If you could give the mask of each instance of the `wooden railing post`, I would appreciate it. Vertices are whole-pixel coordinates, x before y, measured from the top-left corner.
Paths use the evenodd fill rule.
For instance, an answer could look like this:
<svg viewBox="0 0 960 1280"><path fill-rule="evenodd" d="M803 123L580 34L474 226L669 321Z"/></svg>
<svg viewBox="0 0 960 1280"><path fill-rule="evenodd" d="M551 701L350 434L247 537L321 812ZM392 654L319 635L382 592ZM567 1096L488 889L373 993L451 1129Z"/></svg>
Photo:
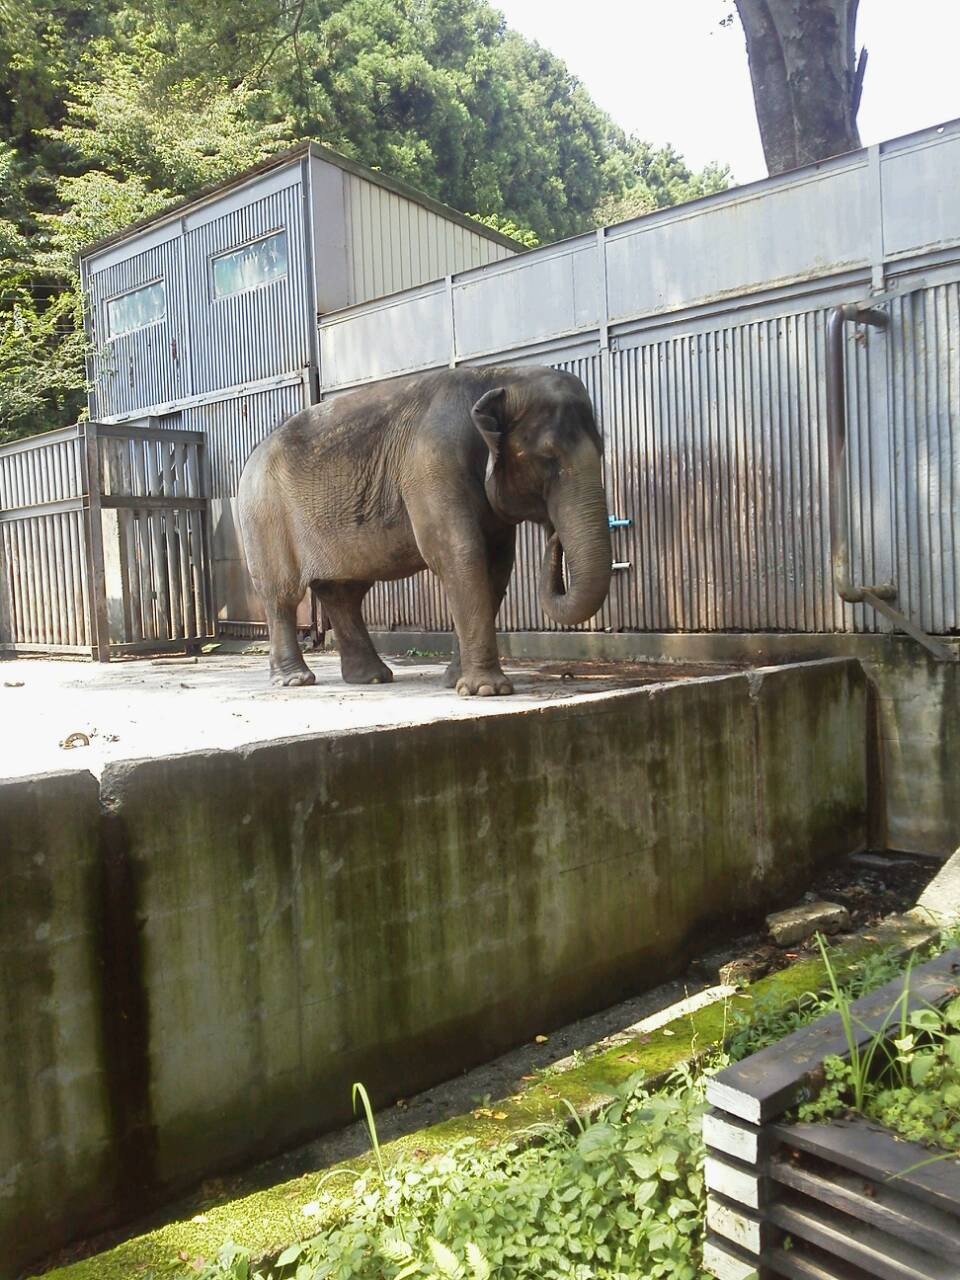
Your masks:
<svg viewBox="0 0 960 1280"><path fill-rule="evenodd" d="M109 627L107 607L101 505L100 448L98 423L89 421L82 424L83 442L81 453L83 472L83 489L89 592L91 653L95 661L106 662L110 660Z"/></svg>

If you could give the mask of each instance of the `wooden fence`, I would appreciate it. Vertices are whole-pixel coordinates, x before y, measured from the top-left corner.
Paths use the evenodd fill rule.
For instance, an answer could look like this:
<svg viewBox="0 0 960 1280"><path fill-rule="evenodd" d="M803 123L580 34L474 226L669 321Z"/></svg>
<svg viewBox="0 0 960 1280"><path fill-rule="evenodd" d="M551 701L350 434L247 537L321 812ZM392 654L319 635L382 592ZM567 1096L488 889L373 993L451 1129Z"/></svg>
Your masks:
<svg viewBox="0 0 960 1280"><path fill-rule="evenodd" d="M116 654L186 648L213 635L215 622L210 589L209 520L203 434L149 425L84 423L0 447L0 650L80 653L104 661Z"/></svg>

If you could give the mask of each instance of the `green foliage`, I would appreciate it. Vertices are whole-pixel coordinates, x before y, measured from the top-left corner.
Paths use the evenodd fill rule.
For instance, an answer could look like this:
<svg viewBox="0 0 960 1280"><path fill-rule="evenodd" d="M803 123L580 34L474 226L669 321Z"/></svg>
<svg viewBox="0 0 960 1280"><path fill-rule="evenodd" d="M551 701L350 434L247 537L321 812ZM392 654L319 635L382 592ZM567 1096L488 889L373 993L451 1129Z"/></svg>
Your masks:
<svg viewBox="0 0 960 1280"><path fill-rule="evenodd" d="M476 214L469 214L474 220L491 229L511 238L529 248L535 248L540 244L540 240L532 230L517 225L512 219L495 214L482 215Z"/></svg>
<svg viewBox="0 0 960 1280"><path fill-rule="evenodd" d="M64 424L82 413L86 392L76 261L80 249L258 161L297 138L310 137L399 178L529 246L726 185L725 170L692 173L671 148L655 149L617 129L558 58L506 28L501 15L484 0L190 0L172 7L157 0L0 0L0 439Z"/></svg>
<svg viewBox="0 0 960 1280"><path fill-rule="evenodd" d="M692 171L670 145L660 150L641 140L623 138L617 154L617 167L621 176L621 187L601 200L595 211L596 222L601 225L616 223L651 212L656 209L675 205L723 190L729 186L730 176L728 167L715 164L708 165L699 174Z"/></svg>
<svg viewBox="0 0 960 1280"><path fill-rule="evenodd" d="M38 308L33 293L9 280L0 281L0 444L54 425L75 421L80 417L86 402L83 368L85 342L78 312L78 294L68 289L46 295Z"/></svg>
<svg viewBox="0 0 960 1280"><path fill-rule="evenodd" d="M542 1126L535 1144L511 1142L492 1150L465 1139L442 1156L421 1163L410 1156L382 1174L378 1169L359 1178L335 1202L343 1224L324 1235L296 1243L283 1252L269 1274L291 1280L403 1280L415 1276L430 1280L525 1280L599 1276L627 1280L638 1276L693 1280L698 1275L703 1201L701 1120L704 1107L702 1082L685 1074L660 1094L645 1093L633 1079L615 1103L593 1122L582 1121L572 1130L559 1125ZM231 1247L205 1274L205 1280L249 1280L249 1258ZM317 1212L334 1193L322 1188L315 1207Z"/></svg>
<svg viewBox="0 0 960 1280"><path fill-rule="evenodd" d="M584 1120L570 1106L571 1122L538 1124L492 1148L473 1139L461 1140L441 1155L422 1159L410 1154L386 1169L377 1140L374 1119L361 1085L353 1093L363 1104L377 1166L362 1176L340 1167L319 1178L314 1201L304 1207L301 1236L272 1264L252 1264L248 1253L229 1243L202 1274L202 1280L463 1280L530 1280L559 1277L569 1280L636 1280L640 1277L698 1277L704 1206L701 1131L705 1075L772 1042L836 1006L837 1000L850 1002L891 980L910 962L890 951L853 960L839 948L827 957L832 976L823 992L754 1007L754 1015L735 1014L727 1051L716 1054L708 1065L676 1071L661 1092L644 1091L639 1075L627 1080L615 1102L593 1121ZM960 998L945 1009L938 1069L954 1071ZM836 1058L827 1062L828 1087L822 1097L840 1106L850 1082L848 1063ZM335 1224L320 1235L309 1235L313 1217ZM915 1029L928 1035L933 1027L926 1012ZM945 1116L955 1095L940 1099ZM932 950L939 952L956 940L944 939Z"/></svg>
<svg viewBox="0 0 960 1280"><path fill-rule="evenodd" d="M826 989L821 991L807 991L785 1001L778 995L754 1004L752 1010L746 1013L734 1012L732 1017L733 1029L728 1040L727 1052L731 1061L739 1061L821 1016L837 1009L837 1000L854 1001L885 984L904 971L905 960L894 951L878 951L852 963L839 948L836 952L825 951L824 956L833 979L828 977Z"/></svg>
<svg viewBox="0 0 960 1280"><path fill-rule="evenodd" d="M60 126L47 132L74 158L94 170L111 174L120 179L135 175L155 193L185 193L228 177L254 164L290 141L290 123L285 117L266 125L253 117L261 95L243 84L233 85L223 78L200 77L164 84L165 58L152 42L153 33L136 32L126 48L118 49L114 42L103 38L89 45L78 76L70 85L66 118Z"/></svg>
<svg viewBox="0 0 960 1280"><path fill-rule="evenodd" d="M941 1147L960 1155L960 997L952 999L943 1009L930 1006L908 1012L910 967L908 963L901 994L863 1046L857 1043L857 1029L863 1030L847 995L839 992L838 1006L849 1047L847 1058L832 1056L824 1060L825 1084L816 1098L798 1108L798 1119L817 1123L852 1110L875 1120L908 1139Z"/></svg>

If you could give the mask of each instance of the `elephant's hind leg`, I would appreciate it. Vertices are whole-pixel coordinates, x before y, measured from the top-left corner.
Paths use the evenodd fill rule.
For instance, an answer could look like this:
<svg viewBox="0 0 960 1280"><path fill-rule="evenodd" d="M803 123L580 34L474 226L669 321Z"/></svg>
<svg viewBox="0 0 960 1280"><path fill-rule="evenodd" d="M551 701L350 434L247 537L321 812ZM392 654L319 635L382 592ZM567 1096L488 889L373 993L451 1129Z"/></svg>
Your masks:
<svg viewBox="0 0 960 1280"><path fill-rule="evenodd" d="M266 610L270 643L269 667L271 683L277 686L301 686L314 684L316 677L304 662L298 641L296 625L297 602L282 601L278 603L266 603Z"/></svg>
<svg viewBox="0 0 960 1280"><path fill-rule="evenodd" d="M330 616L341 658L341 671L344 682L360 684L389 683L394 679L393 672L380 658L374 647L362 617L362 602L372 583L316 583L316 587L325 611Z"/></svg>

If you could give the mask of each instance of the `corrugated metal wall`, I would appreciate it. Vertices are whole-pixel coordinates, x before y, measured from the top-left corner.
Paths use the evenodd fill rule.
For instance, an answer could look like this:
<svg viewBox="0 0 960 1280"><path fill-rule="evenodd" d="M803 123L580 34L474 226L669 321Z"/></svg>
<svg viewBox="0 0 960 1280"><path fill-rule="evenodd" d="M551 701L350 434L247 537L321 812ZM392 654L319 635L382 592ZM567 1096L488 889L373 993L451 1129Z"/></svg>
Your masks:
<svg viewBox="0 0 960 1280"><path fill-rule="evenodd" d="M277 425L303 406L303 388L299 383L275 389L191 407L183 411L182 424L184 428L203 431L207 439L207 456L210 473L210 496L217 499L234 497L237 493L240 474L246 459L260 441L266 438Z"/></svg>
<svg viewBox="0 0 960 1280"><path fill-rule="evenodd" d="M943 632L960 627L960 283L956 281L914 292L890 302L891 434L894 492L899 496L896 505L896 562L894 568L900 599L911 616L922 618L928 631Z"/></svg>
<svg viewBox="0 0 960 1280"><path fill-rule="evenodd" d="M136 236L86 264L89 321L95 353L91 362L91 416L103 421L139 413L166 414L219 391L308 368L311 362L310 307L303 205L302 167L298 164L233 193L218 204L184 211L175 223ZM250 244L276 231L286 235L287 270L268 283L216 298L212 278L214 258L228 250ZM106 325L106 310L112 297L154 281L162 281L167 296L164 320L110 339Z"/></svg>
<svg viewBox="0 0 960 1280"><path fill-rule="evenodd" d="M607 605L587 627L645 631L879 631L891 626L868 607L843 605L833 590L830 548L825 395L825 326L830 308L844 301L871 301L892 316L888 332L849 326L846 336L847 480L852 525L851 566L855 582L896 581L900 606L928 632L960 630L960 203L951 197L960 179L960 121L788 175L653 215L454 278L450 288L422 289L323 318L320 333L324 392L339 393L352 385L442 365L537 361L574 370L588 385L605 433L605 468L611 513L632 523L613 531L615 571ZM431 630L450 626L441 595L428 581L376 588L366 610L372 626ZM503 630L550 629L537 604L540 531L521 529L517 569L498 621Z"/></svg>
<svg viewBox="0 0 960 1280"><path fill-rule="evenodd" d="M104 419L191 394L184 281L182 240L177 236L112 264L99 273L96 282L96 298L88 307L94 351L90 364L91 392L91 417ZM105 311L110 299L154 282L162 282L166 297L165 319L108 340Z"/></svg>
<svg viewBox="0 0 960 1280"><path fill-rule="evenodd" d="M350 303L359 303L423 284L443 276L508 257L512 252L480 232L473 233L461 224L389 189L348 172L344 174L344 198L349 268L348 285Z"/></svg>
<svg viewBox="0 0 960 1280"><path fill-rule="evenodd" d="M0 453L0 559L3 606L0 610L0 643L69 649L89 647L87 556L83 521L81 443L75 426L5 447ZM49 509L36 511L41 503Z"/></svg>
<svg viewBox="0 0 960 1280"><path fill-rule="evenodd" d="M748 630L818 632L845 629L841 601L832 593L824 374L825 311L812 310L623 346L611 356L615 402L607 443L611 508L634 523L614 536L632 567L617 576L617 626L646 631ZM863 422L868 421L866 347L852 340L848 359L851 387L848 429L852 471L870 470L871 460L864 448ZM857 528L872 530L872 497L882 477L866 474L850 487L857 498ZM858 580L876 581L877 549L860 539L853 550ZM876 620L869 610L856 629L875 628Z"/></svg>
<svg viewBox="0 0 960 1280"><path fill-rule="evenodd" d="M188 218L185 239L189 311L187 323L192 342L193 393L198 394L255 381L308 366L311 360L309 333L306 321L309 310L306 275L302 185L298 182L258 199L254 199L194 227ZM214 298L211 281L211 259L229 249L243 245L281 230L287 237L287 274L271 283L226 297Z"/></svg>

